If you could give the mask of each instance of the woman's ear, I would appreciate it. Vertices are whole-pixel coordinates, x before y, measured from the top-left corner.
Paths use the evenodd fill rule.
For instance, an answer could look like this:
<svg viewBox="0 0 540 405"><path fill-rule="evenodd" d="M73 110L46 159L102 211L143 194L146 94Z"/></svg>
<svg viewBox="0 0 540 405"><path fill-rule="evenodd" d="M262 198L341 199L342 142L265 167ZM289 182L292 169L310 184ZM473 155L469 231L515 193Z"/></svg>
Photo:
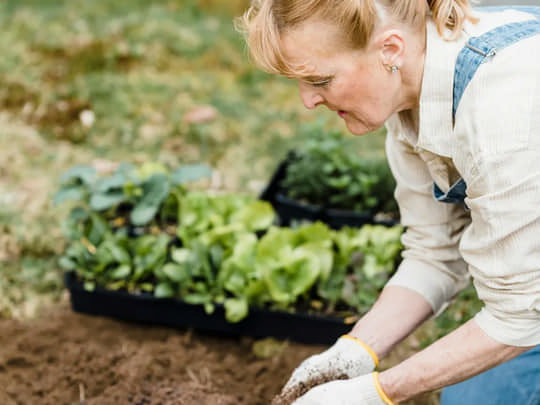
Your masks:
<svg viewBox="0 0 540 405"><path fill-rule="evenodd" d="M393 66L400 68L403 64L405 49L404 37L402 32L393 28L392 30L386 30L380 33L376 39L376 44L381 62L388 70Z"/></svg>

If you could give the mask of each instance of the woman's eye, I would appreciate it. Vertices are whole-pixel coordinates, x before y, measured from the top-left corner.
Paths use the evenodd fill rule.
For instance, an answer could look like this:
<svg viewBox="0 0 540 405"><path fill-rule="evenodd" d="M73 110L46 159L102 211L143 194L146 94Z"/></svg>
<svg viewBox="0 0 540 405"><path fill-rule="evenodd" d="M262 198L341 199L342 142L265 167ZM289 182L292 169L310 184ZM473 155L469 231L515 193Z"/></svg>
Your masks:
<svg viewBox="0 0 540 405"><path fill-rule="evenodd" d="M315 87L323 87L327 86L330 82L330 79L326 79L328 80L323 80L315 82L312 82L311 85Z"/></svg>

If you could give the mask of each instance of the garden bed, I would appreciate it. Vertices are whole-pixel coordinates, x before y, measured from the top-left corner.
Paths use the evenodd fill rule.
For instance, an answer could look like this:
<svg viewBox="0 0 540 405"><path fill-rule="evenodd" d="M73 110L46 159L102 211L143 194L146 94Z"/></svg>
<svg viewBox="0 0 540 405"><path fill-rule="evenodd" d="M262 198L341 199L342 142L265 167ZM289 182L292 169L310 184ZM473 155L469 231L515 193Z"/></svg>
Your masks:
<svg viewBox="0 0 540 405"><path fill-rule="evenodd" d="M24 321L0 318L0 405L56 404L60 405L266 405L281 388L295 367L308 356L322 351L326 347L271 340L255 340L251 338L216 337L186 329L161 328L122 322L104 318L75 314L64 304L40 315L39 319ZM394 349L391 357L383 360L383 368L402 360L419 348L413 337ZM414 405L434 405L438 403L436 395L431 394L403 403Z"/></svg>
<svg viewBox="0 0 540 405"><path fill-rule="evenodd" d="M323 348L297 345L290 351L287 343L270 342L270 352L256 354L258 345L253 339L219 338L197 334L187 330L166 329L129 324L106 319L75 314L65 307L30 323L11 320L0 320L0 400L1 405L38 404L75 405L248 405L267 404L287 378L287 374L305 357Z"/></svg>

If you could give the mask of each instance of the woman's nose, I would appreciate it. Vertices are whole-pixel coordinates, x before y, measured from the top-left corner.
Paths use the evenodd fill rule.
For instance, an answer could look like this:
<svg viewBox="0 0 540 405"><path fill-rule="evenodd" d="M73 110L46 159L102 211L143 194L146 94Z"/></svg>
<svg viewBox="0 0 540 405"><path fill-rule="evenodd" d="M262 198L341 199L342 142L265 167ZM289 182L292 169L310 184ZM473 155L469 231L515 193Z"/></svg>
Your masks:
<svg viewBox="0 0 540 405"><path fill-rule="evenodd" d="M324 102L323 98L315 88L309 84L300 82L299 85L299 90L302 101L304 105L307 109L313 109Z"/></svg>

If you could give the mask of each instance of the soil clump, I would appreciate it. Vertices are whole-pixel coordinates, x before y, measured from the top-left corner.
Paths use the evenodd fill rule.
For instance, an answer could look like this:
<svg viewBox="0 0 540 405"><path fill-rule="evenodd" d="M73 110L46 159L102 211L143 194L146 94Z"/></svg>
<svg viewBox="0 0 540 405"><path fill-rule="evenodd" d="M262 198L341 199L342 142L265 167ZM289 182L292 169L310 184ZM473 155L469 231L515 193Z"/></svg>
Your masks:
<svg viewBox="0 0 540 405"><path fill-rule="evenodd" d="M325 383L337 380L347 379L347 374L321 374L319 375L310 375L309 380L304 383L299 384L281 392L281 393L274 397L270 405L288 405L292 403L292 402L306 393L312 388Z"/></svg>

